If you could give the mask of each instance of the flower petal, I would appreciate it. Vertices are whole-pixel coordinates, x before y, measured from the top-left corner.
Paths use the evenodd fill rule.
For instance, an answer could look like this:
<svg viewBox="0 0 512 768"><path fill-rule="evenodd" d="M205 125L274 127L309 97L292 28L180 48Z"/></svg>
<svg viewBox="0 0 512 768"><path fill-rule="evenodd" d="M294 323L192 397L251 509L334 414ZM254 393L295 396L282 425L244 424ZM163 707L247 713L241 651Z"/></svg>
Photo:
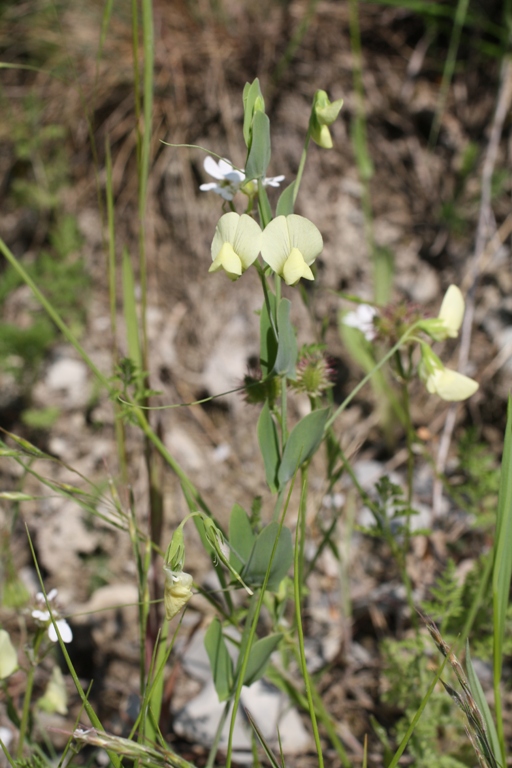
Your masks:
<svg viewBox="0 0 512 768"><path fill-rule="evenodd" d="M221 159L218 163L218 168L222 175L222 176L216 178L222 178L236 183L240 183L241 181L245 180L245 173L234 168L232 164L226 159Z"/></svg>
<svg viewBox="0 0 512 768"><path fill-rule="evenodd" d="M171 620L186 604L193 594L191 589L193 580L191 575L183 571L177 572L173 572L168 566L164 566L166 581L164 593L164 601L167 620Z"/></svg>
<svg viewBox="0 0 512 768"><path fill-rule="evenodd" d="M0 628L0 679L4 679L10 676L18 667L17 653L11 642L10 637L6 630Z"/></svg>
<svg viewBox="0 0 512 768"><path fill-rule="evenodd" d="M323 242L321 234L317 227L308 219L296 214L289 214L286 219L290 235L291 246L299 249L302 254L307 265L311 265L322 250L323 246Z"/></svg>
<svg viewBox="0 0 512 768"><path fill-rule="evenodd" d="M477 382L470 378L458 372L445 368L438 368L427 378L426 385L427 389L430 393L434 393L446 401L453 402L465 400L471 396L478 390L479 386Z"/></svg>
<svg viewBox="0 0 512 768"><path fill-rule="evenodd" d="M255 261L260 251L262 231L260 227L256 221L246 214L242 214L240 218L237 226L233 243L234 252L239 256L245 271Z"/></svg>
<svg viewBox="0 0 512 768"><path fill-rule="evenodd" d="M281 215L272 220L265 228L261 237L261 252L264 260L276 273L281 274L285 263L289 256L292 248L286 217Z"/></svg>
<svg viewBox="0 0 512 768"><path fill-rule="evenodd" d="M58 619L56 622L57 627L61 637L64 643L68 643L72 641L73 637L72 631L65 619ZM58 636L53 622L48 628L48 633L49 639L53 642L58 642Z"/></svg>
<svg viewBox="0 0 512 768"><path fill-rule="evenodd" d="M202 191L216 191L219 187L219 185L215 182L210 182L202 184L201 184L199 188Z"/></svg>
<svg viewBox="0 0 512 768"><path fill-rule="evenodd" d="M285 179L285 175L278 175L280 176L264 178L263 182L263 186L279 187L280 183Z"/></svg>
<svg viewBox="0 0 512 768"><path fill-rule="evenodd" d="M310 280L314 280L314 276L310 268L306 263L300 250L294 247L291 251L290 255L286 261L283 268L283 277L286 283L291 286L296 284L303 277Z"/></svg>
<svg viewBox="0 0 512 768"><path fill-rule="evenodd" d="M443 299L438 317L444 323L448 337L455 338L462 324L465 308L464 299L460 290L457 286L452 284L449 287Z"/></svg>
<svg viewBox="0 0 512 768"><path fill-rule="evenodd" d="M238 224L241 216L235 212L230 212L222 215L217 224L211 247L212 260L215 260L225 242L233 243L235 238Z"/></svg>
<svg viewBox="0 0 512 768"><path fill-rule="evenodd" d="M205 171L211 176L216 179L221 180L225 177L220 167L220 163L224 161L216 162L211 155L207 155L204 159L203 164Z"/></svg>
<svg viewBox="0 0 512 768"><path fill-rule="evenodd" d="M231 244L232 243L224 243L221 249L209 269L209 272L215 272L224 269L230 278L230 279L235 280L240 277L243 271L243 267L241 259L235 252Z"/></svg>

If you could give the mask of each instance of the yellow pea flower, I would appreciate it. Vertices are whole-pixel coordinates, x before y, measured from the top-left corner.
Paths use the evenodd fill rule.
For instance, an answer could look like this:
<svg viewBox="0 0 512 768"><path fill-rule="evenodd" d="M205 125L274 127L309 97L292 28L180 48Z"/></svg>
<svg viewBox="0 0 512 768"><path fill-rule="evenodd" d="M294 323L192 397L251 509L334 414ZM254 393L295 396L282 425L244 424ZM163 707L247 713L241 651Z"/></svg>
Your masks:
<svg viewBox="0 0 512 768"><path fill-rule="evenodd" d="M288 285L295 285L302 278L314 281L314 276L310 267L323 248L322 236L316 226L306 218L295 214L291 214L287 216L279 216L270 222L263 232L261 239L261 251L263 259L276 273L282 277Z"/></svg>
<svg viewBox="0 0 512 768"><path fill-rule="evenodd" d="M10 676L18 667L17 653L11 642L10 637L6 630L0 629L0 679L4 679Z"/></svg>
<svg viewBox="0 0 512 768"><path fill-rule="evenodd" d="M208 272L215 272L223 269L231 280L237 280L245 270L249 268L256 259L260 251L261 229L257 223L247 214L240 215L234 211L222 215L217 225L211 248L212 262Z"/></svg>
<svg viewBox="0 0 512 768"><path fill-rule="evenodd" d="M475 394L479 387L478 383L472 379L458 372L445 368L439 359L427 344L421 344L421 353L422 357L419 370L421 379L422 378L429 393L436 394L444 400L452 402L462 401Z"/></svg>
<svg viewBox="0 0 512 768"><path fill-rule="evenodd" d="M456 338L462 324L465 308L465 304L464 299L460 290L457 286L452 284L447 290L443 299L438 317L443 323L446 330L447 337Z"/></svg>

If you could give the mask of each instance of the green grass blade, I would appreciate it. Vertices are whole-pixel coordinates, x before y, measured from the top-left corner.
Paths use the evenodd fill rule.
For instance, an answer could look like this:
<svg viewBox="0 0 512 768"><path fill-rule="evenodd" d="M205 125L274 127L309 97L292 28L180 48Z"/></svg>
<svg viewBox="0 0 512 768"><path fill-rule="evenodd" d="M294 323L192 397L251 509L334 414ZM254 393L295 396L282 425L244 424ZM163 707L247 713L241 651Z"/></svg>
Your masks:
<svg viewBox="0 0 512 768"><path fill-rule="evenodd" d="M512 571L512 398L509 396L499 491L494 554L494 564L492 584L493 596L494 654L493 664L495 704L497 727L501 748L502 763L505 764L505 746L500 685L502 670L506 614L509 601L509 594Z"/></svg>
<svg viewBox="0 0 512 768"><path fill-rule="evenodd" d="M429 145L433 146L436 144L450 86L455 68L461 33L467 15L469 0L458 0L449 46L444 68L443 75L438 98L435 117L432 126L429 139Z"/></svg>
<svg viewBox="0 0 512 768"><path fill-rule="evenodd" d="M471 657L468 643L466 643L466 669L470 690L484 719L488 737L490 741L490 745L495 756L501 754L500 742L494 721L488 704L480 682L474 669Z"/></svg>

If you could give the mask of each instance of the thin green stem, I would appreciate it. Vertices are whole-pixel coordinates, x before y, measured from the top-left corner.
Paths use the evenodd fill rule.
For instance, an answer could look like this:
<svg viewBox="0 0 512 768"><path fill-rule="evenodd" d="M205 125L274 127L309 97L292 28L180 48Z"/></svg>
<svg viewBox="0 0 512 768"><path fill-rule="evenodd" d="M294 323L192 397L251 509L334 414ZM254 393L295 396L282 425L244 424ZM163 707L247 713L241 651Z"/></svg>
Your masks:
<svg viewBox="0 0 512 768"><path fill-rule="evenodd" d="M231 698L226 703L220 718L210 750L205 768L214 768L216 755L217 755L219 744L224 726L228 716L231 703Z"/></svg>
<svg viewBox="0 0 512 768"><path fill-rule="evenodd" d="M348 406L360 391L370 380L376 371L381 369L405 343L410 340L418 324L415 324L408 329L399 340L384 356L369 373L365 375L363 379L359 383L345 399L328 420L326 424L325 430L329 429L337 418Z"/></svg>
<svg viewBox="0 0 512 768"><path fill-rule="evenodd" d="M308 707L318 759L319 768L323 768L324 765L322 747L319 734L315 708L305 654L304 637L301 612L302 602L302 583L301 574L303 569L301 563L301 554L303 547L301 531L303 527L302 519L306 513L307 471L304 471L302 478L301 498L299 509L299 523L297 527L294 556L294 594L296 627L298 638L299 656L301 671L304 682Z"/></svg>
<svg viewBox="0 0 512 768"><path fill-rule="evenodd" d="M34 641L33 656L29 661L29 667L26 680L24 695L22 715L20 726L17 751L17 759L20 760L23 754L23 750L27 734L30 713L31 711L33 686L35 673L37 665L39 649L44 632L40 630Z"/></svg>
<svg viewBox="0 0 512 768"><path fill-rule="evenodd" d="M296 178L294 182L293 194L292 199L292 207L294 208L305 167L310 140L311 128L309 124L304 144L298 169Z"/></svg>

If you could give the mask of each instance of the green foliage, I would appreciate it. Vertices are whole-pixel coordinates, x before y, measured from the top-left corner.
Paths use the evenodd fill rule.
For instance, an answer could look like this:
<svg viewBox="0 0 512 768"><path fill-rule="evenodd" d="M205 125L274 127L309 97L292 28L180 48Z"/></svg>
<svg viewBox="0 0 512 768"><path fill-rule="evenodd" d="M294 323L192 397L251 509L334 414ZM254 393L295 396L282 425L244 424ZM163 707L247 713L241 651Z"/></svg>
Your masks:
<svg viewBox="0 0 512 768"><path fill-rule="evenodd" d="M474 427L470 427L462 436L458 445L459 471L449 485L448 490L457 503L461 507L468 513L474 516L476 525L487 528L494 524L499 485L500 471L495 458L487 444L479 440L478 430Z"/></svg>
<svg viewBox="0 0 512 768"><path fill-rule="evenodd" d="M83 262L76 254L82 244L75 218L66 215L56 220L50 231L50 249L42 251L34 261L26 265L27 272L68 323L75 333L81 331L85 318L85 310L89 281ZM34 307L29 312L29 323L20 326L0 320L0 365L13 373L18 381L26 386L31 384L38 374L38 367L57 337L57 330L41 309ZM18 274L10 264L5 270L0 283L0 309L8 298L23 282Z"/></svg>
<svg viewBox="0 0 512 768"><path fill-rule="evenodd" d="M395 540L399 541L410 536L410 529L409 518L417 514L405 498L403 488L391 482L390 478L385 474L375 485L375 489L377 497L375 503L372 503L370 508L375 521L373 526L362 529L366 534L376 537L381 537L388 541ZM416 531L416 535L425 531Z"/></svg>
<svg viewBox="0 0 512 768"><path fill-rule="evenodd" d="M324 408L312 412L306 416L294 427L287 440L278 473L278 480L280 487L287 483L301 466L311 458L318 448L322 440L325 428L329 415L329 408Z"/></svg>
<svg viewBox="0 0 512 768"><path fill-rule="evenodd" d="M33 429L38 429L45 430L51 428L57 420L60 414L60 408L50 406L49 407L38 409L28 409L23 412L22 416L22 420L25 425Z"/></svg>
<svg viewBox="0 0 512 768"><path fill-rule="evenodd" d="M436 584L430 589L431 595L430 599L422 602L422 611L440 625L440 631L444 635L448 627L458 620L463 612L465 607L463 603L464 586L457 577L455 560L449 558Z"/></svg>
<svg viewBox="0 0 512 768"><path fill-rule="evenodd" d="M422 634L401 640L387 639L381 645L384 664L384 687L383 700L394 709L403 713L393 729L395 740L399 743L421 703L424 694L432 677L428 650L429 638ZM438 688L431 695L407 745L407 751L417 768L430 768L434 765L444 768L455 768L466 765L465 752L469 755L470 749L464 747L465 739L463 722L450 699L443 690Z"/></svg>

